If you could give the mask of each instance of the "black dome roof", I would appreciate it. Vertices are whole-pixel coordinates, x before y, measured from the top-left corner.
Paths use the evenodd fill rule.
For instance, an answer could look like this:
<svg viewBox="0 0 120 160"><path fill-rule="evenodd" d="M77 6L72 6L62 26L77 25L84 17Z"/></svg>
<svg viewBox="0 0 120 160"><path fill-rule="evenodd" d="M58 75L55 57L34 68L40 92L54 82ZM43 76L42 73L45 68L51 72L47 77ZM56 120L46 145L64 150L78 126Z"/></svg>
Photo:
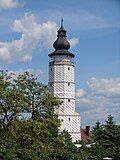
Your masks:
<svg viewBox="0 0 120 160"><path fill-rule="evenodd" d="M74 54L70 53L68 50L70 47L70 43L67 41L66 36L67 38L66 31L63 26L63 18L61 21L61 26L59 30L58 31L57 39L53 44L54 49L55 47L55 51L52 53L48 55L51 57L55 55L71 55L69 56L74 57Z"/></svg>
<svg viewBox="0 0 120 160"><path fill-rule="evenodd" d="M56 41L54 42L53 46L56 50L61 49L67 49L67 51L70 47L70 45L66 38L67 36L66 37L66 32L62 26L61 26L59 30L58 31L58 36L56 37L58 37Z"/></svg>

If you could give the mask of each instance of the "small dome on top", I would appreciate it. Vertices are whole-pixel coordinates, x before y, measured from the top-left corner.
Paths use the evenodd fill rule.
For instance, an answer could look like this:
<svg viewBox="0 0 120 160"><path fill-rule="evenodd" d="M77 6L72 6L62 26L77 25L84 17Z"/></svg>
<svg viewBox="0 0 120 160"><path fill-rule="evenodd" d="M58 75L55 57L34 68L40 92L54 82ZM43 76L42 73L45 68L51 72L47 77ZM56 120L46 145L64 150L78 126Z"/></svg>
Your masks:
<svg viewBox="0 0 120 160"><path fill-rule="evenodd" d="M61 26L59 30L58 31L57 39L54 43L53 46L55 49L55 51L48 55L48 56L52 58L54 55L64 55L71 56L73 58L75 55L72 53L71 53L68 51L70 47L70 43L67 41L66 36L67 38L66 31L63 26L63 17L61 20Z"/></svg>
<svg viewBox="0 0 120 160"><path fill-rule="evenodd" d="M67 49L67 51L70 47L70 43L67 41L66 36L67 38L66 31L63 26L63 17L61 21L61 26L59 30L58 29L58 33L57 37L58 37L56 41L54 42L53 46L56 50L61 49Z"/></svg>
<svg viewBox="0 0 120 160"><path fill-rule="evenodd" d="M68 41L66 41L65 37L61 37L63 38L59 38L54 42L53 46L56 50L61 49L67 49L67 51L70 47L70 45Z"/></svg>

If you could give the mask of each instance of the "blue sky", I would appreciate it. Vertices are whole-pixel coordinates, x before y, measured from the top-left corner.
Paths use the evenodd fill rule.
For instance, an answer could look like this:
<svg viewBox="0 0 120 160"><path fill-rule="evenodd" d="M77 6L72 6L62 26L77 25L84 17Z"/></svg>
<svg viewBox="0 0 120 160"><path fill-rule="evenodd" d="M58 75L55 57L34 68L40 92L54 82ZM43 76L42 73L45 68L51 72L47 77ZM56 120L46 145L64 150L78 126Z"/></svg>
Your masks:
<svg viewBox="0 0 120 160"><path fill-rule="evenodd" d="M49 59L48 54L53 51L52 45L56 37L56 32L60 26L60 20L63 15L64 19L64 26L67 31L67 37L71 45L71 50L69 50L75 54L75 72L76 94L76 110L80 113L82 120L82 126L89 125L93 126L97 120L104 122L107 116L110 114L114 117L117 123L120 124L120 58L120 0L63 0L59 1L53 0L49 1L49 0L42 1L38 0L0 0L0 69L12 71L17 74L22 72L28 70L36 75L42 83L47 84L48 82L48 65Z"/></svg>

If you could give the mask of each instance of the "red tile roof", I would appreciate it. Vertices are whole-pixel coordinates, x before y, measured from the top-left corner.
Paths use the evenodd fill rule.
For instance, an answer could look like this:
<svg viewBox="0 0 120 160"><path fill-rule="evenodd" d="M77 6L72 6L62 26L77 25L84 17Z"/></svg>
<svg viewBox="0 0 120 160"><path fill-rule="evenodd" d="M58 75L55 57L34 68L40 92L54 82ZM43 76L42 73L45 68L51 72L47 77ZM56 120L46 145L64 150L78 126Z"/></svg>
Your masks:
<svg viewBox="0 0 120 160"><path fill-rule="evenodd" d="M87 132L87 127L86 125L86 129L81 128L81 140L88 144L89 143L93 142L93 135L91 131L90 132L90 127L88 131Z"/></svg>

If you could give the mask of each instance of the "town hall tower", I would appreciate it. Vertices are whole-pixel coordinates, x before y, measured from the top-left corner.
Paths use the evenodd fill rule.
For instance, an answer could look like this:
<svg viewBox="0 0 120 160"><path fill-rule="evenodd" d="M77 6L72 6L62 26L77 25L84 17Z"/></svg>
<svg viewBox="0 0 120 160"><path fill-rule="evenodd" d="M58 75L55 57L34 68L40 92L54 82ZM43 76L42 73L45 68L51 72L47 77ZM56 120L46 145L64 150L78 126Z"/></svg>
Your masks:
<svg viewBox="0 0 120 160"><path fill-rule="evenodd" d="M61 127L59 128L60 132L65 129L66 131L67 129L69 133L72 137L73 142L75 142L77 140L81 140L80 125L80 115L76 112L75 111L75 92L74 73L74 64L73 60L75 56L74 54L69 52L70 45L66 38L67 37L66 32L66 31L63 26L63 18L61 21L61 26L59 30L58 31L57 39L54 43L53 46L55 49L56 50L48 55L51 59L49 63L49 85L50 91L54 96L59 98L63 103L60 106L58 110L56 110L56 111L61 122Z"/></svg>

